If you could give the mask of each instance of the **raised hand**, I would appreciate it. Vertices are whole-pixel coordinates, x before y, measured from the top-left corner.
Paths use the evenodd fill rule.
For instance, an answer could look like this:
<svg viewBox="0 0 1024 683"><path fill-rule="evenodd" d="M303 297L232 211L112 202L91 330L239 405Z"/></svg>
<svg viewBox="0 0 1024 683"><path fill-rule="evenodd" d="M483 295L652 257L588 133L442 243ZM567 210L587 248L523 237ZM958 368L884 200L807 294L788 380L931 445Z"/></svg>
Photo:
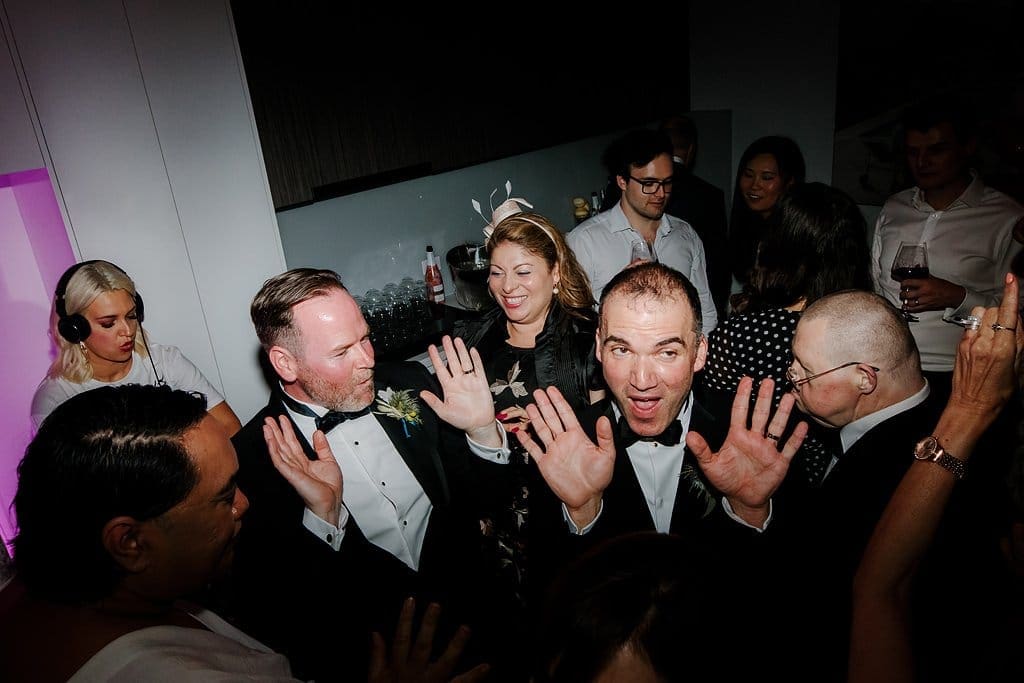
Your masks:
<svg viewBox="0 0 1024 683"><path fill-rule="evenodd" d="M516 436L535 461L548 486L565 505L577 527L585 526L597 515L604 490L611 481L616 453L611 424L607 417L599 417L596 427L597 445L587 437L571 408L557 388L550 387L545 390L535 390L533 394L535 403L528 405L526 409L534 430L543 447L530 436L527 430L516 432Z"/></svg>
<svg viewBox="0 0 1024 683"><path fill-rule="evenodd" d="M452 339L447 335L442 338L442 344L448 364L442 361L436 347L432 344L428 348L428 354L444 395L443 400L430 391L420 391L420 397L439 417L455 427L464 431L475 441L483 445L496 447L501 445L502 441L495 418L493 402L481 359L476 349L467 349L461 338Z"/></svg>
<svg viewBox="0 0 1024 683"><path fill-rule="evenodd" d="M313 433L313 447L317 457L316 461L309 459L294 432L290 420L282 414L276 421L272 416L265 419L263 433L274 466L302 498L307 508L322 519L336 525L339 521L342 502L343 484L342 473L324 434L319 429Z"/></svg>
<svg viewBox="0 0 1024 683"><path fill-rule="evenodd" d="M762 380L751 418L751 428L746 426L753 379L745 376L740 382L732 407L729 433L718 453L712 451L703 437L692 431L687 434L686 442L709 481L726 496L737 515L754 526L761 526L767 518L769 500L784 478L794 455L804 440L808 428L805 422L800 423L780 451L778 440L786 426L794 403L792 394L785 395L770 422L769 418L774 382L770 379Z"/></svg>
<svg viewBox="0 0 1024 683"><path fill-rule="evenodd" d="M370 683L440 683L448 681L469 638L469 629L464 626L460 627L440 657L434 661L430 660L440 608L436 603L431 603L426 610L420 629L413 643L412 626L415 604L411 597L403 604L390 654L381 635L375 632L373 637L369 676ZM451 679L451 683L471 683L482 680L489 670L489 665L481 664L463 674Z"/></svg>
<svg viewBox="0 0 1024 683"><path fill-rule="evenodd" d="M1015 392L1015 376L1020 369L1021 351L1024 346L1024 333L1018 313L1019 292L1017 278L1010 273L1005 278L1003 300L998 308L975 307L971 313L982 321L977 330L966 329L959 345L953 376L953 386L949 403L965 413L978 416L981 420L978 427L985 429Z"/></svg>

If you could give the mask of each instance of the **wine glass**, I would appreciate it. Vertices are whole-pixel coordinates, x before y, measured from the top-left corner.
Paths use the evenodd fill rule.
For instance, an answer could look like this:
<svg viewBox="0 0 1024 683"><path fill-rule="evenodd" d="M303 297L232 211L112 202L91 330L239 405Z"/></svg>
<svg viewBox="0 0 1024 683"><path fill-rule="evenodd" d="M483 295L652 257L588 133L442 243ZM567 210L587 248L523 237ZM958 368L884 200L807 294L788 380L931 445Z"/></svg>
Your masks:
<svg viewBox="0 0 1024 683"><path fill-rule="evenodd" d="M927 251L926 243L901 242L891 267L891 276L893 280L901 282L907 279L914 279L927 278L929 274ZM918 322L918 318L905 310L907 300L903 299L903 316L909 322Z"/></svg>
<svg viewBox="0 0 1024 683"><path fill-rule="evenodd" d="M633 241L631 249L631 254L630 263L637 260L655 262L659 261L653 244L643 239Z"/></svg>

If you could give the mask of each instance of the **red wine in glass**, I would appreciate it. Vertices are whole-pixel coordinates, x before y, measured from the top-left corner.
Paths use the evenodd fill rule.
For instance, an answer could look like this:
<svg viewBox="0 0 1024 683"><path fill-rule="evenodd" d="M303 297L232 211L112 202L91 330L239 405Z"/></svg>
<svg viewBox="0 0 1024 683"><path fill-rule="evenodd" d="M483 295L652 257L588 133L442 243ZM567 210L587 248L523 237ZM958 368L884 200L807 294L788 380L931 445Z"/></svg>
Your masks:
<svg viewBox="0 0 1024 683"><path fill-rule="evenodd" d="M891 276L893 280L901 282L907 279L914 279L925 278L929 276L929 272L927 252L927 247L925 243L913 243L901 242L891 267ZM918 318L905 310L906 300L902 303L904 307L903 316L909 322L917 322Z"/></svg>
<svg viewBox="0 0 1024 683"><path fill-rule="evenodd" d="M894 267L891 272L892 279L901 282L906 279L914 279L927 278L929 275L929 268L926 266L911 266L909 267Z"/></svg>

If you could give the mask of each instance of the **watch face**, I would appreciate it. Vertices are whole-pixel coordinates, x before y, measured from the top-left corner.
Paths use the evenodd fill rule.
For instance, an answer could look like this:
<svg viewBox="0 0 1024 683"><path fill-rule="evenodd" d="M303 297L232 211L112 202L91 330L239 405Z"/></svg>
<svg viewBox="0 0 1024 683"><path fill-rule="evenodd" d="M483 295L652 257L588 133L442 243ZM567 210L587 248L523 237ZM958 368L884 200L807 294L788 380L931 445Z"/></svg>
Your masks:
<svg viewBox="0 0 1024 683"><path fill-rule="evenodd" d="M929 436L917 443L914 454L915 458L922 460L932 460L936 459L938 450L940 450L937 438L933 436Z"/></svg>

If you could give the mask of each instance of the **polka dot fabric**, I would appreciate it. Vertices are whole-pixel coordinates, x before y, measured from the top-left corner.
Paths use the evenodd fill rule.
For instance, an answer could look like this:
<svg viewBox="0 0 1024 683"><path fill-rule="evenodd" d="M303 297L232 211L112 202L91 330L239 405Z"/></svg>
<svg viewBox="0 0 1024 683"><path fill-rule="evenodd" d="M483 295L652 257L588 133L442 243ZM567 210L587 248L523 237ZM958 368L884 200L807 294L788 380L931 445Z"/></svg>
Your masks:
<svg viewBox="0 0 1024 683"><path fill-rule="evenodd" d="M699 379L703 392L720 397L717 403L720 408L730 404L742 376L754 377L754 396L761 381L766 378L774 379L773 408L778 406L783 396L790 388L785 374L792 363L791 343L800 314L780 308L732 315L709 334L707 361ZM797 457L800 464L794 464L812 484L820 484L832 456L829 447L810 433Z"/></svg>

